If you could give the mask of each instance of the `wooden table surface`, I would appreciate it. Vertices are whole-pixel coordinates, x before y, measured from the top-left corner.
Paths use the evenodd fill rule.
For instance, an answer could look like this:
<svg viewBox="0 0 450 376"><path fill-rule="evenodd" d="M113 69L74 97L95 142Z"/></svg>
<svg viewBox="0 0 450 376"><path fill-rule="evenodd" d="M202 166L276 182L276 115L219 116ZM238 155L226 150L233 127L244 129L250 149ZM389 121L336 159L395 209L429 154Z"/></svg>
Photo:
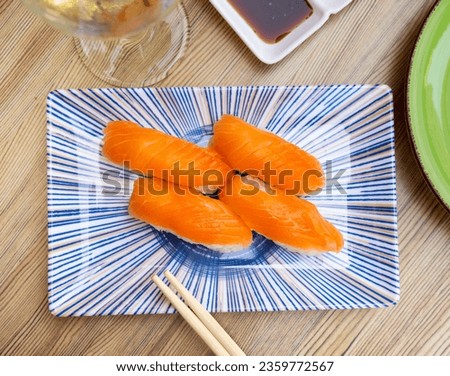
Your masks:
<svg viewBox="0 0 450 376"><path fill-rule="evenodd" d="M187 0L185 4L190 18L191 42L185 59L160 86L328 84L333 83L384 83L393 87L395 102L396 155L397 162L401 288L401 299L396 307L384 309L261 313L232 313L214 314L217 319L249 355L450 355L449 290L450 215L438 201L425 183L412 152L405 121L405 80L411 52L423 22L435 3L431 0L356 0L342 12L332 17L321 30L280 63L269 66L258 61L206 0ZM86 70L75 51L72 39L56 31L29 13L19 0L1 0L0 5L0 146L1 164L0 187L0 355L208 355L212 354L179 315L67 318L55 318L49 312L47 305L46 125L45 104L47 92L57 88L102 87L106 85Z"/></svg>

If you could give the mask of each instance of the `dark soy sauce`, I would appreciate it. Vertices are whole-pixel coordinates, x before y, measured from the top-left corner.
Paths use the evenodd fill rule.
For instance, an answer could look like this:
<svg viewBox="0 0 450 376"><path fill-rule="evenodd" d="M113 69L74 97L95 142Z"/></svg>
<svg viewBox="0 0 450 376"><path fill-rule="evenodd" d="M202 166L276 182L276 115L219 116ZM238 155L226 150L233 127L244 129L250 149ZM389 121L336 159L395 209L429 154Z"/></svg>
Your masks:
<svg viewBox="0 0 450 376"><path fill-rule="evenodd" d="M303 0L228 0L233 6L254 30L259 37L269 43L276 43L297 26L313 14L312 8L307 1Z"/></svg>

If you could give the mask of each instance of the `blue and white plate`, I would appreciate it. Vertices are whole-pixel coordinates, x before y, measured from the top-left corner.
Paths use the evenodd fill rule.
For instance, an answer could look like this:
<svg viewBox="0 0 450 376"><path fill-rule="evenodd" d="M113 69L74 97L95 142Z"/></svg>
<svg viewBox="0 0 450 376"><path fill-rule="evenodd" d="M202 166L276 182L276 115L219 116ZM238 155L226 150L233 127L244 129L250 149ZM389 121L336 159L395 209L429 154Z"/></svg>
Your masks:
<svg viewBox="0 0 450 376"><path fill-rule="evenodd" d="M387 86L339 86L161 88L61 90L50 93L48 99L48 238L49 308L54 315L63 316L169 313L174 311L150 279L151 275L169 270L211 311L266 311L386 307L395 304L399 297L396 192L392 92ZM223 114L234 114L259 127L267 129L313 154L322 162L328 178L328 186L319 194L307 198L317 205L321 213L344 233L345 247L341 253L310 256L290 252L259 235L249 249L227 255L192 245L129 216L127 210L131 186L137 175L113 165L101 155L102 131L108 121L126 119L204 145L212 133L212 125Z"/></svg>

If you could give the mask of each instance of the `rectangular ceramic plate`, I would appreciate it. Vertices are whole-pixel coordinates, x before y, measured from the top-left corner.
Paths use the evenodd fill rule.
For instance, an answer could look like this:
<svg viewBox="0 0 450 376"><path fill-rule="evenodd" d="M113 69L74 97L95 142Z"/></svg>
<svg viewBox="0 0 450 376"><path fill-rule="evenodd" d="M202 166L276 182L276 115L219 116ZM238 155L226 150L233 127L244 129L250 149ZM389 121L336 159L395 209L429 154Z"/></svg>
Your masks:
<svg viewBox="0 0 450 376"><path fill-rule="evenodd" d="M63 316L169 313L174 311L149 278L169 268L210 311L257 311L364 308L390 306L398 300L399 292L393 114L391 90L385 86L343 86L160 88L62 90L51 92L48 98L48 238L49 308L54 315ZM345 247L341 253L312 256L289 252L257 234L250 249L226 255L186 243L172 235L157 231L149 225L130 217L127 212L130 188L137 176L112 164L101 155L102 132L107 122L118 119L127 119L203 145L207 144L214 122L227 113L236 115L257 126L271 131L315 155L322 162L329 184L320 194L308 197L326 218L336 225L344 235Z"/></svg>

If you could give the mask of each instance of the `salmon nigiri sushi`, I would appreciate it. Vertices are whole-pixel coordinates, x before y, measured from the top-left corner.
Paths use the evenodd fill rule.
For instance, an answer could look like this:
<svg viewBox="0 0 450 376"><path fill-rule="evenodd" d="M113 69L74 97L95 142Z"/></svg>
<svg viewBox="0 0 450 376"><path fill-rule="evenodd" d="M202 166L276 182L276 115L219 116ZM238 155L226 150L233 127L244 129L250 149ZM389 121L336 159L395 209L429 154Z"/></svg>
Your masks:
<svg viewBox="0 0 450 376"><path fill-rule="evenodd" d="M113 162L122 165L146 176L152 176L166 180L182 186L195 188L205 193L214 192L218 187L222 186L231 168L211 150L204 148L182 139L164 133L154 129L144 128L130 121L113 121L108 124L104 131L103 155Z"/></svg>
<svg viewBox="0 0 450 376"><path fill-rule="evenodd" d="M250 228L291 251L312 254L322 253L327 251L338 252L343 248L344 242L342 234L320 214L315 205L301 198L286 194L283 190L268 188L262 181L249 176L243 177L236 175L232 177L230 184L219 194L220 200L227 204L235 213L239 215Z"/></svg>
<svg viewBox="0 0 450 376"><path fill-rule="evenodd" d="M210 144L224 159L232 168L257 177L273 186L286 190L289 194L296 195L308 194L323 187L325 183L325 179L321 165L315 157L293 144L268 131L262 130L232 115L224 115L214 126L214 134Z"/></svg>
<svg viewBox="0 0 450 376"><path fill-rule="evenodd" d="M249 246L252 241L252 232L242 219L237 215L224 203L218 200L175 185L169 182L154 178L140 178L135 181L129 204L129 214L134 217L150 224L159 230L169 232L188 242L203 245L211 249L222 252L231 252L241 250Z"/></svg>

